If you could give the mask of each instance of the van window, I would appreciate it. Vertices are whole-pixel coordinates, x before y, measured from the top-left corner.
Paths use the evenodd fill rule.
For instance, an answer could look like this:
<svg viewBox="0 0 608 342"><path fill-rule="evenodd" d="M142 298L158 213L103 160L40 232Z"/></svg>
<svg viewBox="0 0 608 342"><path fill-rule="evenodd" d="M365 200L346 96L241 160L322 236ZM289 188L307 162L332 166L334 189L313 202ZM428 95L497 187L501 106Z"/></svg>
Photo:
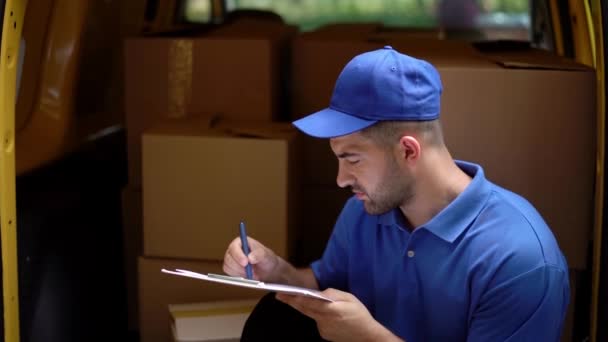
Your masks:
<svg viewBox="0 0 608 342"><path fill-rule="evenodd" d="M210 0L186 0L180 3L181 6L180 11L182 13L178 13L179 21L194 23L209 23L211 20L212 9Z"/></svg>
<svg viewBox="0 0 608 342"><path fill-rule="evenodd" d="M286 23L297 25L301 31L313 30L327 23L352 22L378 22L390 27L427 28L436 28L454 33L464 33L461 35L455 34L451 37L467 37L477 40L495 40L499 39L530 40L530 0L525 0L226 0L226 10L256 9L274 12L281 16ZM207 12L210 0L185 0L188 20L195 22L208 22Z"/></svg>

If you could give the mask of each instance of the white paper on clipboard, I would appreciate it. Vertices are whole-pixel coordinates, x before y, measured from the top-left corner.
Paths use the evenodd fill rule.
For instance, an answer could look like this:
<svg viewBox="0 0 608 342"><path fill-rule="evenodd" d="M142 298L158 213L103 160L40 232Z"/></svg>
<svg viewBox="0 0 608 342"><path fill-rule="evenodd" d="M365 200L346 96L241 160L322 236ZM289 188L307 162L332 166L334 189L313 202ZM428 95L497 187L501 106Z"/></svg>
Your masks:
<svg viewBox="0 0 608 342"><path fill-rule="evenodd" d="M162 272L175 275L193 278L213 282L261 290L277 292L310 297L325 301L334 302L330 298L323 296L320 291L301 287L272 283L266 283L254 280L247 279L239 277L232 277L227 275L211 274L203 274L181 269L169 270L165 269L161 269Z"/></svg>

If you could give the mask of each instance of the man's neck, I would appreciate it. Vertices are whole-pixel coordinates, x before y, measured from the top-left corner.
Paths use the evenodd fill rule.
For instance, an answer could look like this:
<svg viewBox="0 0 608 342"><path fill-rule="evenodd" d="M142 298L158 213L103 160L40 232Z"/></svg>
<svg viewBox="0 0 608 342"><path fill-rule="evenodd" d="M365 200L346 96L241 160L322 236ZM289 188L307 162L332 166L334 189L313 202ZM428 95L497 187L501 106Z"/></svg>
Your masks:
<svg viewBox="0 0 608 342"><path fill-rule="evenodd" d="M443 151L435 155L431 156L419 171L420 177L417 179L414 198L407 205L399 207L411 225L414 229L424 224L429 221L452 202L460 193L462 193L471 181L471 177L468 175L457 166L447 151Z"/></svg>

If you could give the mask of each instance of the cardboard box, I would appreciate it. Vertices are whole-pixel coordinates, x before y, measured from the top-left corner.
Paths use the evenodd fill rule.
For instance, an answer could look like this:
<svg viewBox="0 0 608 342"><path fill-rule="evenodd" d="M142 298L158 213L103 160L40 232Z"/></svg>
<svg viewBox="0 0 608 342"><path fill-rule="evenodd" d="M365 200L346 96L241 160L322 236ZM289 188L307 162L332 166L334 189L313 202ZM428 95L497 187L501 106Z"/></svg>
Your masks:
<svg viewBox="0 0 608 342"><path fill-rule="evenodd" d="M334 40L337 39L344 40L348 39L359 40L365 40L370 35L375 33L383 28L383 24L379 22L366 23L348 22L343 22L341 23L330 23L317 28L316 30L304 33L301 35L308 36L314 36L315 39L330 39Z"/></svg>
<svg viewBox="0 0 608 342"><path fill-rule="evenodd" d="M446 143L455 158L480 163L484 168L488 179L525 197L536 207L552 229L567 260L570 268L583 269L587 267L588 244L593 226L594 179L595 169L595 73L590 69L570 70L506 69L498 65L494 68L476 70L472 72L470 68L443 68L441 72L444 83L444 94L442 102L442 118ZM564 162L565 155L569 161Z"/></svg>
<svg viewBox="0 0 608 342"><path fill-rule="evenodd" d="M412 38L437 39L443 39L445 33L440 29L435 27L431 28L395 27L381 27L371 33L365 38L369 41L376 41L380 42L389 41L394 41L395 39Z"/></svg>
<svg viewBox="0 0 608 342"><path fill-rule="evenodd" d="M385 26L380 22L361 23L355 22L342 22L340 23L332 23L321 26L313 31L306 32L299 35L302 37L317 39L338 40L345 41L343 40L365 41L383 43L387 40L410 38L441 39L443 35L442 29L434 28L429 28L397 27Z"/></svg>
<svg viewBox="0 0 608 342"><path fill-rule="evenodd" d="M286 25L258 25L249 30L244 29L242 25L233 25L208 31L200 37L140 37L125 39L125 110L128 140L129 182L136 186L141 185L141 133L163 119L177 119L200 114L219 114L227 118L269 121L282 119L287 105L284 100L288 56L285 52L290 38L297 31L294 27Z"/></svg>
<svg viewBox="0 0 608 342"><path fill-rule="evenodd" d="M222 262L215 262L189 261L185 260L139 257L139 322L141 342L163 342L170 341L172 335L170 330L171 322L168 305L173 304L247 299L252 300L259 300L265 293L261 291L232 286L228 286L162 273L161 268L175 269L176 268L190 270L201 273L222 273Z"/></svg>
<svg viewBox="0 0 608 342"><path fill-rule="evenodd" d="M123 245L123 255L125 275L125 283L127 295L128 323L129 329L133 331L137 329L137 259L142 252L142 193L140 188L126 186L122 191L121 197L122 205Z"/></svg>
<svg viewBox="0 0 608 342"><path fill-rule="evenodd" d="M338 160L331 148L328 139L321 139L309 136L305 136L302 140L302 158L303 176L302 183L306 186L322 186L329 187L333 186L337 187L336 179L338 174Z"/></svg>
<svg viewBox="0 0 608 342"><path fill-rule="evenodd" d="M218 301L202 303L182 304L173 304L169 305L169 310L171 317L171 327L173 335L174 342L205 342L220 341L225 342L232 341L236 342L240 341L241 334L247 319L259 300L231 300L229 301Z"/></svg>
<svg viewBox="0 0 608 342"><path fill-rule="evenodd" d="M595 131L596 111L595 70L542 51L523 50L507 53L498 49L482 52L463 42L451 42L436 40L418 40L405 38L387 42L400 51L429 61L437 67L441 75L444 87L441 110L446 143L454 158L466 160L481 164L490 180L524 196L539 210L554 232L571 268L582 269L587 265L587 250L592 224L595 164ZM382 44L367 41L306 39L300 37L293 42L293 112L296 118L327 107L337 76L348 61L357 54L379 48ZM335 183L336 161L330 150L316 149L307 145L306 163L303 168L305 184L331 185Z"/></svg>
<svg viewBox="0 0 608 342"><path fill-rule="evenodd" d="M239 222L244 219L249 237L257 239L283 258L290 259L294 241L293 231L297 206L297 138L299 134L291 124L278 123L233 122L219 125L214 129L206 130L184 121L160 126L145 133L143 139L144 252L146 256L156 256L210 260L222 260L228 244L238 236Z"/></svg>
<svg viewBox="0 0 608 342"><path fill-rule="evenodd" d="M324 251L328 240L333 230L335 223L347 200L352 196L352 192L348 189L344 189L340 188L336 185L332 186L323 186L305 185L302 189L302 212L297 236L296 253L297 258L294 262L299 266L308 266L311 262L320 258Z"/></svg>

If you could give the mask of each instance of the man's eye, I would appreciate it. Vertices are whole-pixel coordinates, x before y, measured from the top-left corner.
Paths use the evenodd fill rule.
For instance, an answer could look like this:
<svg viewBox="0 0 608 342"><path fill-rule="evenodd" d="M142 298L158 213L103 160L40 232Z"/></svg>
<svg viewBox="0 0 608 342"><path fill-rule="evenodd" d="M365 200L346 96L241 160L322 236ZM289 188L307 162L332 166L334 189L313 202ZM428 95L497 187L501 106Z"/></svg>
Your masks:
<svg viewBox="0 0 608 342"><path fill-rule="evenodd" d="M360 160L356 159L357 160L351 160L347 159L347 162L352 165L359 163Z"/></svg>

